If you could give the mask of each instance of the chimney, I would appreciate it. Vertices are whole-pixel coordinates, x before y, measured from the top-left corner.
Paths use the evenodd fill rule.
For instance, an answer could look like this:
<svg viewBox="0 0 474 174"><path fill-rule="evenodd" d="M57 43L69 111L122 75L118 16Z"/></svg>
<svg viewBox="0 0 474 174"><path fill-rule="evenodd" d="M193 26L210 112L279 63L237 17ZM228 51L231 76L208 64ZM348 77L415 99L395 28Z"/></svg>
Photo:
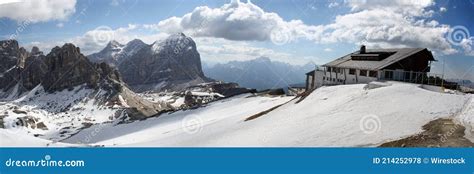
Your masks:
<svg viewBox="0 0 474 174"><path fill-rule="evenodd" d="M364 45L363 44L360 48L360 54L365 54L366 52L366 46Z"/></svg>

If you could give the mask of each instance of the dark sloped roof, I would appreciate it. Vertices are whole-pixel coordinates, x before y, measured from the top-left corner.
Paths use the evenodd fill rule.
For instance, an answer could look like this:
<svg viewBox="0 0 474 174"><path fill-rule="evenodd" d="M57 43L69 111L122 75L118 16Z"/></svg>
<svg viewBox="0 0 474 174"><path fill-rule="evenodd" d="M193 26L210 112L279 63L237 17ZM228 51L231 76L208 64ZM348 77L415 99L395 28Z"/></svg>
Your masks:
<svg viewBox="0 0 474 174"><path fill-rule="evenodd" d="M314 75L315 70L313 70L307 73L305 74L308 75Z"/></svg>
<svg viewBox="0 0 474 174"><path fill-rule="evenodd" d="M378 70L382 69L394 63L404 59L412 55L425 50L429 52L431 57L428 59L434 61L434 59L430 52L425 48L402 48L398 49L366 49L367 55L374 52L381 53L387 52L385 53L393 53L388 57L384 59L379 61L369 60L353 60L351 56L354 55L361 55L359 51L356 51L350 54L344 56L328 63L322 66L329 67L351 68L355 69Z"/></svg>

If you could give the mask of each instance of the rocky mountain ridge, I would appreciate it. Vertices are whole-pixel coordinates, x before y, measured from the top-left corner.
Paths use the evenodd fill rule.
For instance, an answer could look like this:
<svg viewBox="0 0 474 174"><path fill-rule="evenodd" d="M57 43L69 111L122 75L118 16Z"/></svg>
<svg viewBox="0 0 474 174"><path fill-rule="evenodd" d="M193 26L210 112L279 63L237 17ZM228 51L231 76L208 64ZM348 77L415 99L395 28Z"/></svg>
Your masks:
<svg viewBox="0 0 474 174"><path fill-rule="evenodd" d="M155 91L163 91L167 90L176 91L183 90L187 87L206 82L214 81L205 76L202 70L200 55L196 47L196 43L189 37L182 33L178 33L169 36L168 38L162 41L157 41L150 45L148 45L137 39L131 41L124 45L112 40L104 49L97 53L87 56L95 62L105 62L114 67L116 67L122 76L125 83L135 92Z"/></svg>
<svg viewBox="0 0 474 174"><path fill-rule="evenodd" d="M0 63L2 67L12 66L0 73L0 98L7 101L14 101L23 96L31 95L35 96L37 94L30 94L31 91L38 91L37 87L48 94L44 96L50 95L52 96L59 92L66 91L71 91L79 86L84 90L92 90L94 94L102 94L83 97L100 101L93 105L116 105L120 106L117 111L122 110L130 113L128 116L133 119L142 118L156 115L167 110L172 110L172 107L163 102L156 102L152 103L140 98L133 92L129 90L122 80L118 71L105 63L94 63L81 53L79 48L68 42L61 47L57 46L52 49L49 54L43 55L38 48L34 47L31 52L21 52L16 40L8 42L12 43L0 50L1 60L9 60ZM62 109L67 112L67 107ZM74 104L82 102L78 100ZM50 98L51 102L56 99ZM3 41L0 43L6 43L7 41ZM51 107L45 107L46 110ZM10 62L16 62L15 64Z"/></svg>

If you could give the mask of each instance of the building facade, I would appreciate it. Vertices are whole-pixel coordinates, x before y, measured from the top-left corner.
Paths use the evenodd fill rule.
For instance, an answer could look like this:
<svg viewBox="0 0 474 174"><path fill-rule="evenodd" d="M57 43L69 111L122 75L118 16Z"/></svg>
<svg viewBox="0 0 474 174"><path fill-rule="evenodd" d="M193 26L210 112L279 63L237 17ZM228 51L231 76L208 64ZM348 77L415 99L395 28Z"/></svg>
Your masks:
<svg viewBox="0 0 474 174"><path fill-rule="evenodd" d="M307 73L307 89L312 88L316 88L323 85L354 84L361 83L368 83L377 80L389 80L406 81L410 82L422 80L427 77L427 73L430 72L431 66L431 62L435 60L431 52L425 48L412 48L390 49L367 49L364 45L359 50L332 61L324 65L322 70L317 70ZM319 78L321 78L321 82L317 83Z"/></svg>

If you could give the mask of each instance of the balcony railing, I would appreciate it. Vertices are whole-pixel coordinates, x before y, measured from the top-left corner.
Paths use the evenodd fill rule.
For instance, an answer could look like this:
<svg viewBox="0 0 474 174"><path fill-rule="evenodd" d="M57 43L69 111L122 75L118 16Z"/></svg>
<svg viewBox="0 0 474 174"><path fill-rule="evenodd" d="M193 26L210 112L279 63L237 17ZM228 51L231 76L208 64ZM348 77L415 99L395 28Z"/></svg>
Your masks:
<svg viewBox="0 0 474 174"><path fill-rule="evenodd" d="M404 71L396 70L381 70L378 79L381 80L386 80L399 81L419 84L423 84L437 86L442 86L449 89L458 89L459 87L457 83L449 82L448 82L443 79L443 75L433 73L423 72Z"/></svg>

